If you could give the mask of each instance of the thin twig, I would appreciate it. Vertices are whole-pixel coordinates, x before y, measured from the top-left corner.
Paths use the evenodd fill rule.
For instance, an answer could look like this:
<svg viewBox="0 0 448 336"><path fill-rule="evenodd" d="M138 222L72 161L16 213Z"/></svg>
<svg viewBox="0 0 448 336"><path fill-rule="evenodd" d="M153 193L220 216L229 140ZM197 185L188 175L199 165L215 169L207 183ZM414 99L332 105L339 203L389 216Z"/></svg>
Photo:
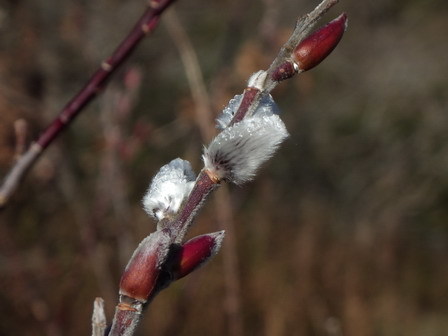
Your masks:
<svg viewBox="0 0 448 336"><path fill-rule="evenodd" d="M4 207L28 171L43 152L73 120L95 97L105 86L107 81L118 68L130 55L139 44L144 37L155 29L162 14L175 0L151 0L147 9L109 58L102 62L100 66L84 86L63 108L58 115L29 148L16 162L7 174L0 188L0 209Z"/></svg>
<svg viewBox="0 0 448 336"><path fill-rule="evenodd" d="M98 297L94 301L92 319L92 336L104 336L107 325L107 322L104 307L104 301L103 299Z"/></svg>

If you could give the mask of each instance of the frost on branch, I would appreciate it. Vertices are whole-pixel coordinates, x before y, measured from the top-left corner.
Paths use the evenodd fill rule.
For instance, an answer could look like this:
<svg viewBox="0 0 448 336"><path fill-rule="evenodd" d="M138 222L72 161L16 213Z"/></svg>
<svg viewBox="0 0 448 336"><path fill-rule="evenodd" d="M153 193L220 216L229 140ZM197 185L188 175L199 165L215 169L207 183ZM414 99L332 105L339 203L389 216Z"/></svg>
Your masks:
<svg viewBox="0 0 448 336"><path fill-rule="evenodd" d="M230 100L228 104L223 110L221 114L217 117L216 122L216 126L219 130L223 130L229 125L240 105L243 97L243 94L239 94L241 95L236 95Z"/></svg>
<svg viewBox="0 0 448 336"><path fill-rule="evenodd" d="M228 104L223 110L216 120L216 127L220 130L224 130L229 125L240 105L244 94L240 94L235 96L230 100ZM270 94L263 94L260 100L260 102L255 111L253 115L265 115L280 114L280 110Z"/></svg>
<svg viewBox="0 0 448 336"><path fill-rule="evenodd" d="M260 102L254 112L254 116L269 116L274 115L272 114L279 115L280 114L280 110L278 106L275 102L270 94L263 94L260 100Z"/></svg>
<svg viewBox="0 0 448 336"><path fill-rule="evenodd" d="M261 70L251 75L251 77L249 78L247 86L253 88L255 88L261 91L262 89L263 91L267 75L267 72L263 70Z"/></svg>
<svg viewBox="0 0 448 336"><path fill-rule="evenodd" d="M193 187L196 177L188 161L177 158L161 168L157 174L155 175L147 192L143 199L143 206L145 211L151 216L160 221L161 220L172 216L177 213L181 204L191 191Z"/></svg>
<svg viewBox="0 0 448 336"><path fill-rule="evenodd" d="M280 144L288 135L286 128L281 119L268 108L258 111L251 117L245 119L227 128L215 137L209 146L204 149L203 157L205 168L219 180L226 180L238 184L251 180L255 174L260 165L272 156Z"/></svg>

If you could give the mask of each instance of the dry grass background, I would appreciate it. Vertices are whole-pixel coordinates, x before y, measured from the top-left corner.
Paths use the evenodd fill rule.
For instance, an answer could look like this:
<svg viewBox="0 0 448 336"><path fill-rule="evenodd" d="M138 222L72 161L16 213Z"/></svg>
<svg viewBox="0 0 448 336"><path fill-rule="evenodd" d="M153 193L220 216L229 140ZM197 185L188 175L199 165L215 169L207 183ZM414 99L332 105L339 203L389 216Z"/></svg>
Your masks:
<svg viewBox="0 0 448 336"><path fill-rule="evenodd" d="M241 188L230 187L235 236L236 278L239 292L235 306L230 305L223 253L202 269L161 293L147 311L138 335L269 335L368 336L372 335L443 336L448 328L448 103L447 4L443 0L373 1L343 0L326 18L330 20L343 10L349 14L349 29L335 52L316 69L282 84L274 93L291 136L276 156L263 167L256 181ZM105 297L109 318L113 312L120 273L138 242L155 228L139 204L150 179L161 165L178 156L190 160L198 170L202 143L195 117L195 105L176 46L162 23L154 35L145 41L100 98L87 109L39 161L0 218L0 334L6 335L88 335L93 297ZM36 136L124 35L145 6L145 1L94 0L90 1L0 1L0 173L5 174L15 155L14 121L22 117L28 122L30 139ZM197 54L215 116L231 96L241 92L248 76L255 70L266 68L289 33L296 17L315 7L315 0L211 1L178 1L175 8ZM229 223L217 224L214 202L207 203L191 234L215 231ZM138 92L129 93L122 82L130 73L142 79ZM242 331L231 326L232 307L240 312ZM130 105L118 109L119 99Z"/></svg>

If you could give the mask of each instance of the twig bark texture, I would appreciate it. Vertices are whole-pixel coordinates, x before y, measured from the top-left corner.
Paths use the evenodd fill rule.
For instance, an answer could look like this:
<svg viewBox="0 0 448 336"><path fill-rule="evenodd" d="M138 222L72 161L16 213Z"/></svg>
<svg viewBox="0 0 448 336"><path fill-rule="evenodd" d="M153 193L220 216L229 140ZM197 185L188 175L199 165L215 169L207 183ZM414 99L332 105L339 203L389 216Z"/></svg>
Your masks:
<svg viewBox="0 0 448 336"><path fill-rule="evenodd" d="M131 54L147 34L152 32L156 27L162 14L175 0L150 0L149 6L128 34L115 50L110 57L103 61L98 69L90 78L84 86L62 109L59 114L32 144L26 152L21 156L17 160L5 177L0 188L0 209L4 207L28 171L43 152L73 120L96 96L105 86L108 80L118 68Z"/></svg>

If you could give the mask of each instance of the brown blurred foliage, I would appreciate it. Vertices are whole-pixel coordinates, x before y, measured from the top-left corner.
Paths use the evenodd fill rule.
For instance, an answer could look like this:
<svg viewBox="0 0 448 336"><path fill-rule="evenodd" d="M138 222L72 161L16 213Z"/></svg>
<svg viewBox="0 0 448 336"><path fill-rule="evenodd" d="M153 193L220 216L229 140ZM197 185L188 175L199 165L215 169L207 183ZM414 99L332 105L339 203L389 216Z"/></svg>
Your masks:
<svg viewBox="0 0 448 336"><path fill-rule="evenodd" d="M316 69L284 83L274 93L291 136L274 158L263 167L256 181L241 188L231 188L241 291L241 311L245 335L301 335L354 336L387 335L444 336L448 327L448 198L448 85L447 3L443 0L369 1L343 0L325 19L329 20L346 10L350 27L336 51ZM125 264L140 240L155 228L141 207L140 200L151 179L161 166L177 156L191 161L196 169L200 168L201 141L194 117L194 106L177 49L163 25L141 46L97 101L90 105L65 134L57 140L34 167L7 208L0 215L0 335L86 335L90 333L90 314L95 296L105 297L109 319L116 303L118 280ZM38 134L126 33L146 5L144 1L93 0L89 1L0 1L0 172L2 177L16 156L15 120L27 120L27 142ZM316 1L178 1L176 8L198 56L216 115L232 96L241 92L248 76L256 70L267 67L287 37L296 18L316 6ZM138 335L230 335L225 308L222 257L218 255L211 263L160 294L146 312ZM216 231L215 210L210 204L201 213L193 230L197 233ZM129 89L129 78L136 80L137 88Z"/></svg>

